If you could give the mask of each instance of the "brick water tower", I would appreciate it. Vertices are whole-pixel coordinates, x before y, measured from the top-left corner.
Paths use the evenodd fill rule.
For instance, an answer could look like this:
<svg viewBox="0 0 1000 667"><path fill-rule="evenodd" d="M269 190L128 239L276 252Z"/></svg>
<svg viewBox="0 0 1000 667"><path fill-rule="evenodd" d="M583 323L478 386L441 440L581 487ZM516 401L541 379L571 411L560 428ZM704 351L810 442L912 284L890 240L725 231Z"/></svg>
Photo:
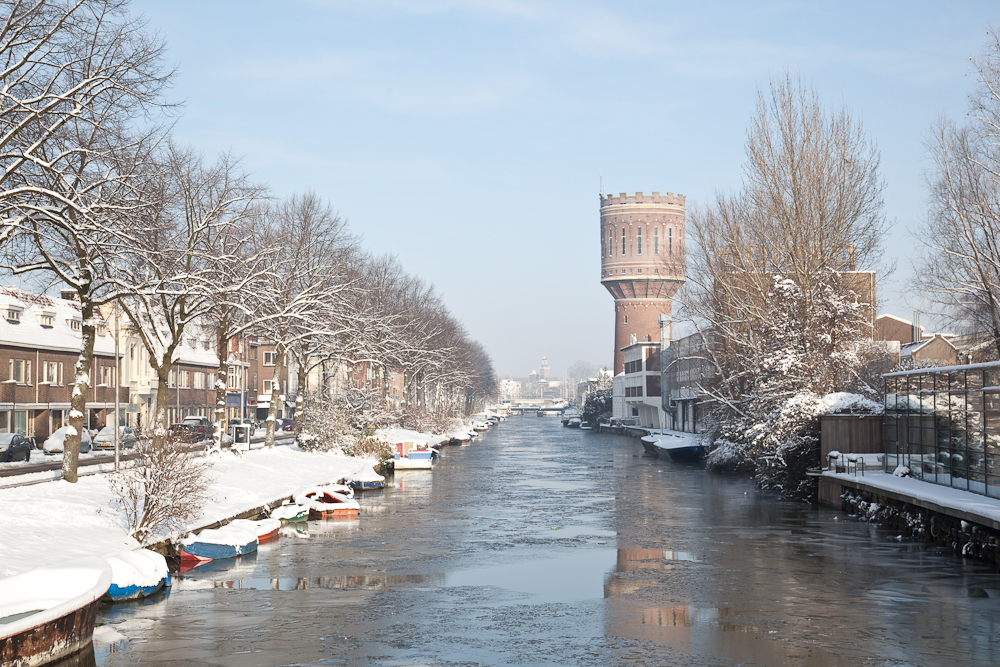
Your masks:
<svg viewBox="0 0 1000 667"><path fill-rule="evenodd" d="M672 299L685 280L684 246L685 200L683 195L637 192L633 197L622 193L618 196L600 195L601 246L602 250L601 281L615 299L615 337L614 370L615 375L625 370L622 349L633 342L660 341L660 314L670 316Z"/></svg>

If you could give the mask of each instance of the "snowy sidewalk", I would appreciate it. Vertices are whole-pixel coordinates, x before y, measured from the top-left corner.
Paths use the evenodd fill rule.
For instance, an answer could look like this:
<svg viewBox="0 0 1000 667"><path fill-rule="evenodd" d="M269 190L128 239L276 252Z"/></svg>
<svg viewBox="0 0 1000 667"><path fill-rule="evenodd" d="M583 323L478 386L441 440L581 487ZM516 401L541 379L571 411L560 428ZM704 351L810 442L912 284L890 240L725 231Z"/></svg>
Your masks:
<svg viewBox="0 0 1000 667"><path fill-rule="evenodd" d="M831 471L824 471L822 477L856 489L875 491L905 502L964 520L1000 529L1000 500L963 490L944 486L908 477L898 477L882 471L866 471L864 475L851 473L835 473Z"/></svg>
<svg viewBox="0 0 1000 667"><path fill-rule="evenodd" d="M35 568L85 555L103 555L140 546L127 533L118 512L114 510L108 475L99 474L80 478L76 484L56 481L18 488L0 489L0 577L9 576ZM209 473L213 480L210 502L206 504L202 517L189 528L195 529L233 516L287 496L300 487L333 481L354 473L373 461L323 453L307 453L293 447L282 446L271 449L252 450L241 459L228 454L214 463Z"/></svg>

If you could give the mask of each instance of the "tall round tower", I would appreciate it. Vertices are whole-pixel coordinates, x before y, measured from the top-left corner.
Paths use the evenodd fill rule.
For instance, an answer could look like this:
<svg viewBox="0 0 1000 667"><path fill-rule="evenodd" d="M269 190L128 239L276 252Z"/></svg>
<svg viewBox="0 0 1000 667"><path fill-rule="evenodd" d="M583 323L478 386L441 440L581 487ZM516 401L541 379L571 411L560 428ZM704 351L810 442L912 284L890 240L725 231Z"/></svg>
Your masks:
<svg viewBox="0 0 1000 667"><path fill-rule="evenodd" d="M624 370L622 348L636 341L660 341L659 315L671 313L672 298L684 281L684 251L685 199L683 195L637 192L633 197L623 193L616 197L602 194L600 198L601 247L602 251L601 281L615 299L615 338L614 371L616 375Z"/></svg>

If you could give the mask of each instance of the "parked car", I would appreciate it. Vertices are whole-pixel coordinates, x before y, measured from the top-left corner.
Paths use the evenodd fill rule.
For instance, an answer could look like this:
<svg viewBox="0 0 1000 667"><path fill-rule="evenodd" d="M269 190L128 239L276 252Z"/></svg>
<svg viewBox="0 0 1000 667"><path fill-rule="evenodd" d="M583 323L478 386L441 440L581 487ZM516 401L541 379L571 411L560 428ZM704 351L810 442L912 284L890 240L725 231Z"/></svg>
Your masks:
<svg viewBox="0 0 1000 667"><path fill-rule="evenodd" d="M52 455L64 452L64 444L67 433L70 426L66 425L58 429L43 442L43 452L47 455ZM80 453L88 453L92 447L92 440L89 432L85 429L81 433Z"/></svg>
<svg viewBox="0 0 1000 667"><path fill-rule="evenodd" d="M97 433L93 440L94 447L112 449L114 448L114 427L110 426L106 426ZM123 448L129 448L134 447L137 441L137 436L130 427L124 426L119 426L119 445Z"/></svg>
<svg viewBox="0 0 1000 667"><path fill-rule="evenodd" d="M284 419L281 429L282 431L289 432L294 431L295 427L294 420L288 419Z"/></svg>
<svg viewBox="0 0 1000 667"><path fill-rule="evenodd" d="M181 423L191 426L193 431L197 437L195 441L212 438L213 432L213 426L208 417L202 416L188 416L183 419Z"/></svg>
<svg viewBox="0 0 1000 667"><path fill-rule="evenodd" d="M172 439L187 443L191 443L199 441L203 438L194 425L186 423L175 423L170 425L168 430L169 436Z"/></svg>
<svg viewBox="0 0 1000 667"><path fill-rule="evenodd" d="M17 433L0 433L0 461L12 462L20 460L28 461L30 457L31 444L25 437Z"/></svg>

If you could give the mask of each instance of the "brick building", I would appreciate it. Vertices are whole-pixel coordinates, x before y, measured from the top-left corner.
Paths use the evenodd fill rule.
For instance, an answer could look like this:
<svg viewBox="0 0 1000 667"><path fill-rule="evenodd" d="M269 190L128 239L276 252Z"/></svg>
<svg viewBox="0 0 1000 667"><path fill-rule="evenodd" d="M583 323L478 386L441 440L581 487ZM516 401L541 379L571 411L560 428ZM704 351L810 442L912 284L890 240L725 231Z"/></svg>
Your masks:
<svg viewBox="0 0 1000 667"><path fill-rule="evenodd" d="M82 341L82 320L79 304L74 301L29 293L12 287L0 289L0 373L6 373L5 379L0 382L0 432L16 431L41 442L57 429L68 423L75 362L79 358ZM103 425L113 413L115 403L114 356L114 341L104 320L98 320L93 363L85 424L91 429ZM128 389L119 389L119 400L123 406L128 403Z"/></svg>

